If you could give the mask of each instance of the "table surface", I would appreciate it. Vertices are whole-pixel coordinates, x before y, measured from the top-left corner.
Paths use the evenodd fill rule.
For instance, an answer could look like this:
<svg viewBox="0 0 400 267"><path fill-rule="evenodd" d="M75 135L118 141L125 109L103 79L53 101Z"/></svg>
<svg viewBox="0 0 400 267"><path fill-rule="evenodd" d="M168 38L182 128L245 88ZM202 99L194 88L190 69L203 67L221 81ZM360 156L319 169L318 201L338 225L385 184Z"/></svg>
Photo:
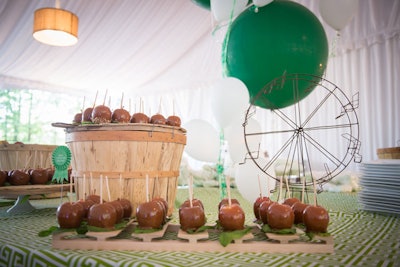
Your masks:
<svg viewBox="0 0 400 267"><path fill-rule="evenodd" d="M38 237L38 232L57 225L55 213L57 207L64 199L31 200L32 205L37 208L32 212L24 214L11 215L6 212L9 206L0 207L0 266L65 266L142 266L197 266L341 266L400 266L400 220L398 216L360 211L356 193L330 193L324 192L318 195L319 204L323 206L329 211L330 223L328 231L333 235L335 254L281 253L245 253L223 252L180 252L126 251L64 250L53 249L51 245L52 237ZM208 222L212 222L216 220L219 197L218 188L195 188L193 195L203 201ZM231 195L239 200L246 213L246 223L250 224L253 218L251 203L242 198L238 191L233 190ZM176 207L186 199L188 195L187 189L178 189L176 201ZM177 209L175 211L171 222L177 222Z"/></svg>

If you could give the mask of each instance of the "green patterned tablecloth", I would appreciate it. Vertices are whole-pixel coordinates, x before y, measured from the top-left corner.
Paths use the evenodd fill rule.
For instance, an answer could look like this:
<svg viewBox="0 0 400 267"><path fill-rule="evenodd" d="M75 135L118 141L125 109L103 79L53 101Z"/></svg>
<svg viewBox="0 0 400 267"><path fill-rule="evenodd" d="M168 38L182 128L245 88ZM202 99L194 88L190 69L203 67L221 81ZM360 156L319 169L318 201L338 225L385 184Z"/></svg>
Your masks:
<svg viewBox="0 0 400 267"><path fill-rule="evenodd" d="M0 207L0 266L166 266L400 266L400 217L360 211L358 205L356 193L324 193L318 195L319 203L330 211L330 219L329 232L333 235L335 244L335 254L317 254L295 253L284 254L260 253L232 253L224 252L206 253L200 252L194 253L178 252L124 251L99 251L61 250L51 249L51 237L38 237L38 232L56 224L55 207L60 203L61 199L43 200L32 200L31 202L37 209L30 213L10 216L6 211L9 207ZM196 188L194 194L205 203L207 219L210 223L215 220L218 201L218 190L214 188ZM252 219L252 204L244 200L234 189L233 196L239 200L245 210L248 224ZM187 190L178 190L177 205L187 198ZM175 212L172 222L176 222L177 217Z"/></svg>

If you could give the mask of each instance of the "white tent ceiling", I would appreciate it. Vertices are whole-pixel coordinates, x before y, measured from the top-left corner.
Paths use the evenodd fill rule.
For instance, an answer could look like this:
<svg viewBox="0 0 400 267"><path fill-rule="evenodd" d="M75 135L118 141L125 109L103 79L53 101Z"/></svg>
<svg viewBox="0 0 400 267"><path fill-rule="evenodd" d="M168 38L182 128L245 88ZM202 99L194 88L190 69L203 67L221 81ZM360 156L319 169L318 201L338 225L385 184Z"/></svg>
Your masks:
<svg viewBox="0 0 400 267"><path fill-rule="evenodd" d="M189 0L160 1L154 0L107 0L61 1L61 7L75 13L79 18L79 43L71 47L54 47L42 44L34 40L32 36L34 10L39 8L56 6L54 0L1 0L0 6L0 83L3 88L26 88L50 90L76 90L80 93L98 90L133 92L137 94L188 87L212 81L221 77L219 44L217 39L212 34L212 17L210 12L196 5Z"/></svg>

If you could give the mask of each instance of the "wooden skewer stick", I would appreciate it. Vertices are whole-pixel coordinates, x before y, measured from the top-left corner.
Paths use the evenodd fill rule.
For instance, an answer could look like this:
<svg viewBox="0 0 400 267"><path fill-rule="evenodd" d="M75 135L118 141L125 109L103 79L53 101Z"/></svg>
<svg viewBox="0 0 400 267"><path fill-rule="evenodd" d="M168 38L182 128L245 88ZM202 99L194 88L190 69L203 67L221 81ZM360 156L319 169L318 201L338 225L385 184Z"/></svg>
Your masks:
<svg viewBox="0 0 400 267"><path fill-rule="evenodd" d="M230 183L230 179L227 175L225 178L226 179L226 183L228 198L228 205L230 206L232 205L231 196Z"/></svg>
<svg viewBox="0 0 400 267"><path fill-rule="evenodd" d="M102 192L103 194L103 177L104 176L100 175L100 204L103 203L103 199L102 194L103 196Z"/></svg>
<svg viewBox="0 0 400 267"><path fill-rule="evenodd" d="M312 177L314 190L314 205L317 206L317 197L316 194L317 196L316 187L316 182L314 178L315 177Z"/></svg>
<svg viewBox="0 0 400 267"><path fill-rule="evenodd" d="M108 176L105 176L106 182L107 191L108 197L108 201L110 202L112 201L111 196L109 184Z"/></svg>
<svg viewBox="0 0 400 267"><path fill-rule="evenodd" d="M108 91L107 89L104 96L103 105L105 105L106 98L107 96Z"/></svg>
<svg viewBox="0 0 400 267"><path fill-rule="evenodd" d="M260 180L260 176L258 174L258 178L259 192L261 194L259 194L262 199L262 189Z"/></svg>
<svg viewBox="0 0 400 267"><path fill-rule="evenodd" d="M83 196L84 201L86 198L86 177L84 173L83 176L83 195L82 193Z"/></svg>
<svg viewBox="0 0 400 267"><path fill-rule="evenodd" d="M147 173L146 176L146 202L149 202L149 177Z"/></svg>
<svg viewBox="0 0 400 267"><path fill-rule="evenodd" d="M83 114L85 107L85 95L83 98L81 111Z"/></svg>
<svg viewBox="0 0 400 267"><path fill-rule="evenodd" d="M190 207L193 207L193 177L194 176L190 175L189 186L189 197Z"/></svg>
<svg viewBox="0 0 400 267"><path fill-rule="evenodd" d="M120 172L119 176L119 180L120 194L120 199L124 198L123 197L123 189L124 191L123 186L122 179L122 175Z"/></svg>
<svg viewBox="0 0 400 267"><path fill-rule="evenodd" d="M123 107L123 105L124 93L122 93L121 101L120 106L121 110Z"/></svg>
<svg viewBox="0 0 400 267"><path fill-rule="evenodd" d="M96 92L95 98L93 104L93 109L95 107L98 95L98 89Z"/></svg>
<svg viewBox="0 0 400 267"><path fill-rule="evenodd" d="M162 101L162 97L160 97L160 101L159 106L158 114L161 114L161 107Z"/></svg>

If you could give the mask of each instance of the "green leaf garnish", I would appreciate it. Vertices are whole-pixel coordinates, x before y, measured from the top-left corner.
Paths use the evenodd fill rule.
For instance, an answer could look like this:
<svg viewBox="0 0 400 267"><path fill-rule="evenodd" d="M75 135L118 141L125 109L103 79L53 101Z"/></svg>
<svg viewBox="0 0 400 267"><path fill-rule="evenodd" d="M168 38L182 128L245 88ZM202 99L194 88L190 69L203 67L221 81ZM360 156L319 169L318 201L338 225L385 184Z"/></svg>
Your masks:
<svg viewBox="0 0 400 267"><path fill-rule="evenodd" d="M196 229L188 229L185 231L189 234L194 234L203 232L209 229L213 229L216 227L214 226L210 226L204 225Z"/></svg>
<svg viewBox="0 0 400 267"><path fill-rule="evenodd" d="M48 228L48 229L40 231L38 234L39 237L46 237L56 233L65 232L72 232L70 231L74 229L60 228L56 226L52 226Z"/></svg>
<svg viewBox="0 0 400 267"><path fill-rule="evenodd" d="M251 231L252 228L250 227L246 227L242 230L229 231L222 232L219 236L219 240L222 246L226 247L229 243L230 244L233 240L242 238L244 236Z"/></svg>
<svg viewBox="0 0 400 267"><path fill-rule="evenodd" d="M267 224L263 224L262 228L261 230L265 233L271 233L283 235L289 235L294 234L296 233L296 229L295 227L284 229L273 229Z"/></svg>

